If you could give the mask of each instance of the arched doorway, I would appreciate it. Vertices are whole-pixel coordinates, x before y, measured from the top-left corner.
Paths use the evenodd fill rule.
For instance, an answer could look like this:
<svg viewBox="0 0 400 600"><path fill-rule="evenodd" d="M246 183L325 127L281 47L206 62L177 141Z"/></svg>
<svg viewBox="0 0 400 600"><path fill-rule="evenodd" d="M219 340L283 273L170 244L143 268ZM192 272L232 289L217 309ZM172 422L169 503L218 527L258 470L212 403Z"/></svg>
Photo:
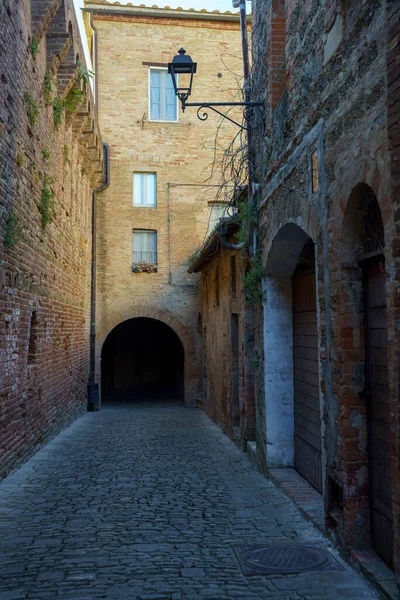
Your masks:
<svg viewBox="0 0 400 600"><path fill-rule="evenodd" d="M314 244L308 235L297 225L291 223L284 226L275 237L268 256L263 283L264 293L264 344L265 366L266 438L267 443L266 458L268 467L295 467L318 491L322 491L321 427L320 394L318 360L318 335L315 257Z"/></svg>
<svg viewBox="0 0 400 600"><path fill-rule="evenodd" d="M178 337L170 327L161 321L150 318L134 318L123 322L116 326L107 337L102 348L101 361L102 401L106 403L114 402L163 401L167 400L176 401L183 401L184 385L184 354L183 347Z"/></svg>
<svg viewBox="0 0 400 600"><path fill-rule="evenodd" d="M369 509L370 536L374 549L390 567L393 562L392 485L391 478L391 427L387 346L386 294L385 286L386 282L384 250L385 245L383 224L377 199L372 189L366 184L361 183L354 188L350 197L344 220L342 256L345 264L354 264L353 268L342 274L347 283L353 314L345 315L359 325L357 329L354 325L352 339L363 339L353 361L352 380L345 381L347 396L350 391L357 393L352 409L352 417L366 415L366 421L358 420L365 425L359 427L359 439L367 438L367 452L359 458L354 456L348 470L353 472L356 459L359 473L365 471L365 483L361 477L355 483L350 480L346 484L357 483L362 489L368 481L368 496L365 500L367 514ZM358 381L355 374L361 365L361 376ZM355 380L359 386L354 386Z"/></svg>

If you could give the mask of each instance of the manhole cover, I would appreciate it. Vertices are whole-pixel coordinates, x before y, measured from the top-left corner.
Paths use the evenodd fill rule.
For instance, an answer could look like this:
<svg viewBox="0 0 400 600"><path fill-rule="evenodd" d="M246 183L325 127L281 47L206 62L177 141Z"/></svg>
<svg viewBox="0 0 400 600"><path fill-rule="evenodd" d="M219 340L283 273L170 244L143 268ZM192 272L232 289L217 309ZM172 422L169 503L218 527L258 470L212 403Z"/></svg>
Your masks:
<svg viewBox="0 0 400 600"><path fill-rule="evenodd" d="M343 568L329 552L320 544L309 543L305 544L285 544L242 546L233 546L236 555L243 573L247 575L294 574L306 571L322 571L343 570Z"/></svg>

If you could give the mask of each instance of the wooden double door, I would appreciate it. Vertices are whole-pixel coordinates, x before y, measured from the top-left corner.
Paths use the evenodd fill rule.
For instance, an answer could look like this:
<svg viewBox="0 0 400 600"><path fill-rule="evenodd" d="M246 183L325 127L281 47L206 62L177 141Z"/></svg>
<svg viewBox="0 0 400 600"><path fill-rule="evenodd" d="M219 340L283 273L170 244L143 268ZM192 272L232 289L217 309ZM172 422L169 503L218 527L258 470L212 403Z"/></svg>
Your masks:
<svg viewBox="0 0 400 600"><path fill-rule="evenodd" d="M383 258L379 257L365 262L363 266L364 282L366 365L366 388L368 420L369 474L371 535L375 550L388 565L392 566L393 558L392 497L390 441L391 433L388 376L385 277Z"/></svg>
<svg viewBox="0 0 400 600"><path fill-rule="evenodd" d="M295 468L318 492L322 493L321 436L321 424L319 390L317 313L316 298L315 262L313 247L309 247L307 260L298 266L293 277L293 354L294 376L294 464Z"/></svg>

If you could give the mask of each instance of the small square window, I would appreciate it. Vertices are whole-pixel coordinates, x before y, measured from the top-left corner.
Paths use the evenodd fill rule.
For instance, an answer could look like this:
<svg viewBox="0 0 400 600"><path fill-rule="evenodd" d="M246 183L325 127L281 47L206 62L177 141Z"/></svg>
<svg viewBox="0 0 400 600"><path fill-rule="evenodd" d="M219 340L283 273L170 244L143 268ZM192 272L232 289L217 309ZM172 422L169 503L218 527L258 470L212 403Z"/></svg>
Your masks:
<svg viewBox="0 0 400 600"><path fill-rule="evenodd" d="M134 173L133 178L133 206L151 207L155 207L157 202L156 197L156 173Z"/></svg>
<svg viewBox="0 0 400 600"><path fill-rule="evenodd" d="M137 271L146 265L157 265L157 231L137 230L133 230L133 269Z"/></svg>
<svg viewBox="0 0 400 600"><path fill-rule="evenodd" d="M175 93L171 76L166 69L160 69L150 68L149 73L149 109L150 121L168 121L177 122L178 118L178 100Z"/></svg>
<svg viewBox="0 0 400 600"><path fill-rule="evenodd" d="M311 180L312 192L315 193L318 191L319 187L319 163L318 150L314 150L311 155Z"/></svg>

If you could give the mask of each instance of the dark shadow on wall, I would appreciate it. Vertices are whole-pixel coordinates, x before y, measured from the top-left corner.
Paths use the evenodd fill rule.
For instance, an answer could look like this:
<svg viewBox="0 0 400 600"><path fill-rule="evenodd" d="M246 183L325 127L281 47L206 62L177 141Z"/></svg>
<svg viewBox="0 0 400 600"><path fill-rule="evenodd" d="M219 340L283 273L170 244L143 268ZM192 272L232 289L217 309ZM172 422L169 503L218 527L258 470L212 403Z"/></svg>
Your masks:
<svg viewBox="0 0 400 600"><path fill-rule="evenodd" d="M125 321L114 328L108 336L103 346L101 360L102 386L102 404L110 404L125 403L134 404L140 402L178 401L183 402L184 382L184 354L183 347L178 337L170 327L158 320L149 318L136 318Z"/></svg>

